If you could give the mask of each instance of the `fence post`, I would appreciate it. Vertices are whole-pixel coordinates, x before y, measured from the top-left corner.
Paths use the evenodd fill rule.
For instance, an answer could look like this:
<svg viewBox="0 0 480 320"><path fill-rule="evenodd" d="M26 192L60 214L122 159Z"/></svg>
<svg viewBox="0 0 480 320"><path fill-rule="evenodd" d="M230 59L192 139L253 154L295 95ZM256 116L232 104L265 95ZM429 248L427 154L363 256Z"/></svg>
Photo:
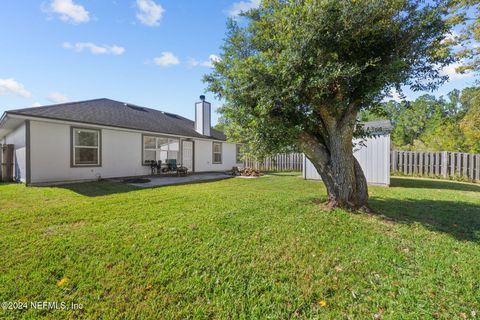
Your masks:
<svg viewBox="0 0 480 320"><path fill-rule="evenodd" d="M429 152L428 155L428 161L429 171L428 171L430 176L434 176L435 174L435 157L433 152Z"/></svg>
<svg viewBox="0 0 480 320"><path fill-rule="evenodd" d="M450 176L454 176L455 174L455 162L456 158L455 156L455 152L451 152L450 157Z"/></svg>
<svg viewBox="0 0 480 320"><path fill-rule="evenodd" d="M430 172L430 164L429 159L430 161L430 156L428 155L431 155L427 152L425 152L425 163L424 168L425 172L423 173L428 176Z"/></svg>
<svg viewBox="0 0 480 320"><path fill-rule="evenodd" d="M419 175L423 175L424 170L423 167L424 163L423 160L424 156L424 152L419 152L419 169L418 171Z"/></svg>
<svg viewBox="0 0 480 320"><path fill-rule="evenodd" d="M407 165L407 174L411 175L412 174L411 170L412 156L412 152L410 151L408 151L406 157L407 163L406 161Z"/></svg>
<svg viewBox="0 0 480 320"><path fill-rule="evenodd" d="M478 160L476 161L475 161L477 169L477 173L475 177L475 180L480 181L480 154L476 154L475 157Z"/></svg>
<svg viewBox="0 0 480 320"><path fill-rule="evenodd" d="M397 163L398 161L397 156L397 152L396 150L392 150L391 153L391 161L392 171L394 174L397 170Z"/></svg>
<svg viewBox="0 0 480 320"><path fill-rule="evenodd" d="M442 154L441 169L441 173L443 178L447 178L448 160L448 153L445 151L443 151Z"/></svg>
<svg viewBox="0 0 480 320"><path fill-rule="evenodd" d="M431 162L430 161L431 171L431 176L435 176L436 174L436 152L430 152Z"/></svg>
<svg viewBox="0 0 480 320"><path fill-rule="evenodd" d="M473 164L474 166L473 160L475 159L473 154L469 154L468 157L468 178L471 180L475 180L475 178L473 170Z"/></svg>
<svg viewBox="0 0 480 320"><path fill-rule="evenodd" d="M456 152L456 164L455 175L461 176L461 161L462 163L461 153Z"/></svg>

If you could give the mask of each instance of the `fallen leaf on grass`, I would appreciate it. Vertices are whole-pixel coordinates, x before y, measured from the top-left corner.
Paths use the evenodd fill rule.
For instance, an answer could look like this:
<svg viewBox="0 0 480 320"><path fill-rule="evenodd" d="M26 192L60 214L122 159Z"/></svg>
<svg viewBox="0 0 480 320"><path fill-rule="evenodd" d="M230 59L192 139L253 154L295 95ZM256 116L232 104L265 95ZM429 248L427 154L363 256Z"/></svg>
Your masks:
<svg viewBox="0 0 480 320"><path fill-rule="evenodd" d="M69 278L65 277L64 277L57 282L57 286L61 287L65 285L69 282Z"/></svg>

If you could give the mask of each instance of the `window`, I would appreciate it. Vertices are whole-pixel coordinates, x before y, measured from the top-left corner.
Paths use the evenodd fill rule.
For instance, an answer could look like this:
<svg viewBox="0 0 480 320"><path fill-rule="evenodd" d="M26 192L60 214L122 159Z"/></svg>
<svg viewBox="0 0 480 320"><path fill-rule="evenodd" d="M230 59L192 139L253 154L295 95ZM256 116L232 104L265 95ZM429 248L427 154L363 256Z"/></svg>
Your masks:
<svg viewBox="0 0 480 320"><path fill-rule="evenodd" d="M239 144L236 144L236 163L243 163L243 155L244 157L243 150L243 145Z"/></svg>
<svg viewBox="0 0 480 320"><path fill-rule="evenodd" d="M162 163L165 163L167 159L174 159L179 160L179 147L180 143L179 139L169 138L165 137L147 136L143 136L143 160L144 164L150 164L151 161L162 161Z"/></svg>
<svg viewBox="0 0 480 320"><path fill-rule="evenodd" d="M72 128L72 166L101 166L100 155L101 145L100 130L90 129Z"/></svg>
<svg viewBox="0 0 480 320"><path fill-rule="evenodd" d="M213 161L211 161L215 164L221 164L222 162L222 143L218 142L213 142Z"/></svg>

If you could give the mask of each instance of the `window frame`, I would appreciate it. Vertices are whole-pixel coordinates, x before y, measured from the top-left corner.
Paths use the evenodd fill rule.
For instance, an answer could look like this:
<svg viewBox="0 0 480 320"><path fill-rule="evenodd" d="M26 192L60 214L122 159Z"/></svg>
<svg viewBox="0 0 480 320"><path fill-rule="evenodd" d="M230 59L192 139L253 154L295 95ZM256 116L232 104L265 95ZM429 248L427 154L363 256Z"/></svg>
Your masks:
<svg viewBox="0 0 480 320"><path fill-rule="evenodd" d="M239 161L238 155L239 157L239 148L243 148L244 147L243 144L236 144L235 150L236 154L235 153L236 163L239 164L243 164L245 160L241 159ZM244 154L244 152L240 152L242 158L243 158Z"/></svg>
<svg viewBox="0 0 480 320"><path fill-rule="evenodd" d="M182 162L181 161L182 154L181 152L182 138L178 137L150 134L142 134L141 139L141 162L142 166L150 166L150 163L145 163L145 152L146 150L155 151L156 154L159 149L158 150L157 138L160 138L176 140L178 141L179 148L177 158L177 164ZM145 137L155 138L155 148L153 149L145 149L144 143L145 139ZM168 155L168 150L167 153ZM159 160L154 160L157 161Z"/></svg>
<svg viewBox="0 0 480 320"><path fill-rule="evenodd" d="M214 141L212 143L212 164L222 164L223 162L223 144L222 142ZM215 152L215 145L220 145L220 152ZM215 161L215 154L220 154L220 161Z"/></svg>
<svg viewBox="0 0 480 320"><path fill-rule="evenodd" d="M95 167L102 167L102 130L97 128L81 127L71 126L70 142L71 166L72 168ZM86 148L97 149L97 164L82 164L76 163L75 156L75 152L76 148ZM77 130L81 130L85 131L96 132L98 139L98 146L77 146L75 140L75 135Z"/></svg>

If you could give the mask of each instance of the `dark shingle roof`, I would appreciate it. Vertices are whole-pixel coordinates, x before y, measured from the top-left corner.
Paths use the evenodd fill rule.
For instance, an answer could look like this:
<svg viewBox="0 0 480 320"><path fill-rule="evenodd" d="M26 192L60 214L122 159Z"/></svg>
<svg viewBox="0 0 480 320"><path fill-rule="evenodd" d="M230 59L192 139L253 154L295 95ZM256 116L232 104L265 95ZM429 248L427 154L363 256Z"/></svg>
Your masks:
<svg viewBox="0 0 480 320"><path fill-rule="evenodd" d="M13 114L84 123L147 131L192 137L217 139L218 140L227 140L223 133L212 128L211 131L211 136L205 136L200 134L195 131L193 121L178 115L108 99L103 98L92 100L75 102L46 106L37 107L7 111L8 114Z"/></svg>

